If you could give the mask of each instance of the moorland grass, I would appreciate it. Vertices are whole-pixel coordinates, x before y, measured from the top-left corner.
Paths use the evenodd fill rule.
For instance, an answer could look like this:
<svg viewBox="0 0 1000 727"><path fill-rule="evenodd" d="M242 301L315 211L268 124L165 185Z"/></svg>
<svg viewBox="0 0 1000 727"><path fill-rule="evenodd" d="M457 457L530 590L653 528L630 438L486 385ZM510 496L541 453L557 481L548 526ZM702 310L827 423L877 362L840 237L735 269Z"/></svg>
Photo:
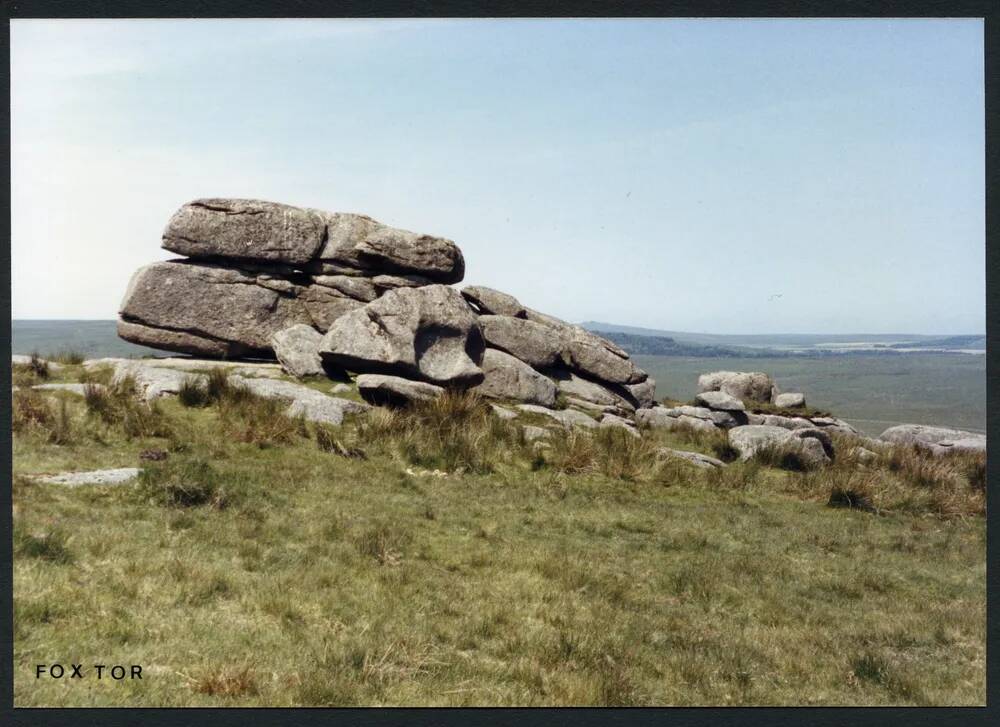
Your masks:
<svg viewBox="0 0 1000 727"><path fill-rule="evenodd" d="M837 461L821 471L789 472L757 460L706 471L658 454L660 446L717 454L725 443L716 433L650 431L640 441L609 428L587 433L554 431L544 444L525 443L518 425L497 419L476 397L452 396L405 411L378 410L335 428L286 420L273 429L262 419L263 405L239 392L218 394L208 406L185 406L175 398L147 408L158 425L138 428L128 423L127 384L86 398L61 396L76 435L63 445L50 441L44 425L27 424L14 434L15 703L20 706L459 705L983 704L985 695L985 491L981 457L935 457L893 447L864 465L839 440ZM33 663L44 659L144 665L142 682L93 682L85 688L34 679ZM64 488L33 483L25 473L142 465L137 486ZM864 493L875 510L828 506L836 488ZM152 449L166 455L157 462L139 458Z"/></svg>

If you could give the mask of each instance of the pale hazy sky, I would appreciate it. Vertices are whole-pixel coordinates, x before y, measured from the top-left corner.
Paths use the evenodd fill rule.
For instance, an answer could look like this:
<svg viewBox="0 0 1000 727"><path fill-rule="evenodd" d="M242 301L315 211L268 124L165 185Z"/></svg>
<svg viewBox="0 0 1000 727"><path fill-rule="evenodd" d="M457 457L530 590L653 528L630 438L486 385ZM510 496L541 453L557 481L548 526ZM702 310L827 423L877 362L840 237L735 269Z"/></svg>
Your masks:
<svg viewBox="0 0 1000 727"><path fill-rule="evenodd" d="M67 21L11 21L13 318L114 318L130 274L141 265L170 256L158 247L165 222L181 203L205 196L249 197L370 215L386 223L455 239L467 257L466 283L490 285L518 296L526 304L563 318L716 333L845 332L976 333L985 330L983 25L979 20L869 20Z"/></svg>

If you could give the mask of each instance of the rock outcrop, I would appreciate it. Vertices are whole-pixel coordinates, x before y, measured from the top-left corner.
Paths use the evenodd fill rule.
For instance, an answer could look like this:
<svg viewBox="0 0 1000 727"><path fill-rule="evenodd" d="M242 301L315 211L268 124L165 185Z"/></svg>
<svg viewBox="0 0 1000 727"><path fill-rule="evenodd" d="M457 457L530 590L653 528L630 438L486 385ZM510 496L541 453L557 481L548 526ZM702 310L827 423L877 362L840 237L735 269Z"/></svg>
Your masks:
<svg viewBox="0 0 1000 727"><path fill-rule="evenodd" d="M903 424L888 428L878 438L883 441L895 444L910 444L929 451L934 454L939 455L954 451L986 451L986 435L948 428L911 424Z"/></svg>
<svg viewBox="0 0 1000 727"><path fill-rule="evenodd" d="M655 384L619 346L582 328L529 308L509 294L482 286L468 286L460 292L448 286L464 277L464 259L458 247L448 239L392 228L363 215L327 212L256 200L200 199L185 205L168 221L161 246L188 259L153 263L135 272L120 307L119 336L142 345L211 358L240 359L278 359L285 371L294 376L377 375L382 379L367 379L361 394L374 402L396 403L417 398L422 385L473 390L489 398L514 401L560 412L553 418L572 426L598 426L595 418L607 415L633 420L634 412L655 406ZM155 373L161 381L150 388L155 396L178 387L178 372Z"/></svg>

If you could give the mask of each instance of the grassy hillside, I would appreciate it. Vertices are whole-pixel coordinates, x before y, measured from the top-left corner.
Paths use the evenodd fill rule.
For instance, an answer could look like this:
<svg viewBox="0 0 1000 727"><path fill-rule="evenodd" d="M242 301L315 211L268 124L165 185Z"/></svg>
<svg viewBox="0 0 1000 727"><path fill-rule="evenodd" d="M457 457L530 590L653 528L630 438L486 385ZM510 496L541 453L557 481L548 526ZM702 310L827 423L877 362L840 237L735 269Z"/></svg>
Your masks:
<svg viewBox="0 0 1000 727"><path fill-rule="evenodd" d="M122 392L99 396L15 397L14 490L15 703L20 706L163 705L460 705L983 704L985 700L985 544L983 463L974 457L937 460L900 449L865 469L845 453L831 469L791 473L756 461L707 472L656 453L663 445L726 456L725 438L688 432L649 432L639 441L622 432L555 434L547 447L535 447L473 399L453 398L407 413L377 412L334 430L285 419L270 403L223 391L210 405L196 394L145 409ZM143 665L142 682L35 680L33 664L48 661ZM68 488L34 483L27 473L144 465L138 486ZM865 496L879 514L827 506L834 488ZM57 377L78 380L81 367L69 366Z"/></svg>
<svg viewBox="0 0 1000 727"><path fill-rule="evenodd" d="M824 358L789 358L713 359L682 357L634 356L635 362L657 380L657 397L692 398L696 392L698 374L716 370L759 371L770 373L783 391L803 391L811 405L834 411L868 434L876 435L895 423L920 423L961 428L984 432L986 425L986 357L958 354L914 354L890 357L859 355Z"/></svg>

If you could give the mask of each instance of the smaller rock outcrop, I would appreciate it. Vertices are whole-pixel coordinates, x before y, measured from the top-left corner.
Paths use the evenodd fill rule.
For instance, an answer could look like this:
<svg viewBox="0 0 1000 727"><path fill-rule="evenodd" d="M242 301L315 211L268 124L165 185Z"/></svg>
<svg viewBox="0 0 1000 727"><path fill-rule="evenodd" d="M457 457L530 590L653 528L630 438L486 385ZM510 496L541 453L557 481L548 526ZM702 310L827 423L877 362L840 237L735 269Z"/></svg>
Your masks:
<svg viewBox="0 0 1000 727"><path fill-rule="evenodd" d="M924 449L936 455L944 454L955 451L971 451L986 452L986 435L955 429L914 424L903 424L888 428L879 436L880 440L896 444L910 444Z"/></svg>
<svg viewBox="0 0 1000 727"><path fill-rule="evenodd" d="M444 388L430 383L415 381L393 376L373 374L364 374L357 377L356 382L360 394L364 400L374 405L383 406L400 407L410 405L416 402L434 399L444 393Z"/></svg>

